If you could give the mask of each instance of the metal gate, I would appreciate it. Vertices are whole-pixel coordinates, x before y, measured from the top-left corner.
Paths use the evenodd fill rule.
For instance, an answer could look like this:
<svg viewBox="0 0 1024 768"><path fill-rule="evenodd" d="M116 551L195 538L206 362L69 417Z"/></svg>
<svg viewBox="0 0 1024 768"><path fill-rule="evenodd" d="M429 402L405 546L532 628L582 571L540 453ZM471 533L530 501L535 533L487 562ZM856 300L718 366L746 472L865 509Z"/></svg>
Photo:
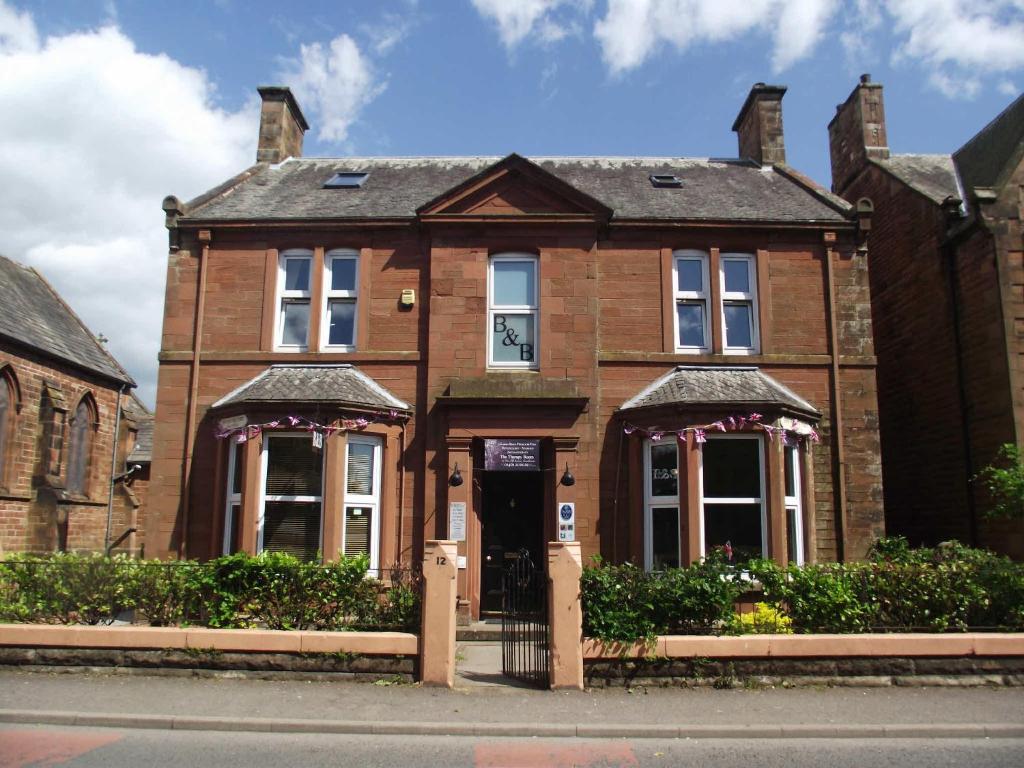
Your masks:
<svg viewBox="0 0 1024 768"><path fill-rule="evenodd" d="M503 575L502 586L502 670L504 675L545 688L549 687L549 630L547 606L547 582L544 573L534 566L528 551L524 549L510 563Z"/></svg>

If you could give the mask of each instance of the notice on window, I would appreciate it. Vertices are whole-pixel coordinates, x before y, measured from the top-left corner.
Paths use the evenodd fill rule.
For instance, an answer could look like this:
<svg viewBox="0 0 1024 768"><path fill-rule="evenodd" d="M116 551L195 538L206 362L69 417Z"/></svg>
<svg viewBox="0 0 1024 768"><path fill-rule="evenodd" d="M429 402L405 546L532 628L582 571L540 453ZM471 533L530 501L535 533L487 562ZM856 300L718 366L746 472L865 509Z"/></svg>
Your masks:
<svg viewBox="0 0 1024 768"><path fill-rule="evenodd" d="M456 541L466 541L466 502L449 502L449 539Z"/></svg>
<svg viewBox="0 0 1024 768"><path fill-rule="evenodd" d="M494 471L539 471L540 440L535 439L484 439L484 448L485 470Z"/></svg>

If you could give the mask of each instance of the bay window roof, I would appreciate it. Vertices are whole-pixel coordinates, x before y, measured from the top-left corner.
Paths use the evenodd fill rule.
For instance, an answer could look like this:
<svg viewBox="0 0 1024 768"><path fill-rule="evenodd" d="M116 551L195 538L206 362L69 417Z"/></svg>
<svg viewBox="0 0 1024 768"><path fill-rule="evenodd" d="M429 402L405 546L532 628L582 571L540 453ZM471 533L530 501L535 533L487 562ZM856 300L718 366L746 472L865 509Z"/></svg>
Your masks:
<svg viewBox="0 0 1024 768"><path fill-rule="evenodd" d="M822 414L809 402L778 381L752 366L678 366L670 372L660 377L620 407L620 411L669 406L707 406L791 411L817 422Z"/></svg>

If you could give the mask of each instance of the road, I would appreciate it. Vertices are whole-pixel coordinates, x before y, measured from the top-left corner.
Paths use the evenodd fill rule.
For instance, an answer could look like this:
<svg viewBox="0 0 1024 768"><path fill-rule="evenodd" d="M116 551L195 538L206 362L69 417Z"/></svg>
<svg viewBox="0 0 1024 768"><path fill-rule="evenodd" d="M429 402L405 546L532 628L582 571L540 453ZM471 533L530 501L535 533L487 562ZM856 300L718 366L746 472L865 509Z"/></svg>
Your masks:
<svg viewBox="0 0 1024 768"><path fill-rule="evenodd" d="M371 736L236 733L0 726L0 767L20 768L34 765L109 768L208 766L236 768L335 766L433 768L438 766L490 768L549 766L557 768L573 766L727 766L769 768L864 768L897 765L901 768L933 768L968 765L974 768L1021 765L1024 739L948 739L824 740L820 739L682 740L491 739L467 737Z"/></svg>

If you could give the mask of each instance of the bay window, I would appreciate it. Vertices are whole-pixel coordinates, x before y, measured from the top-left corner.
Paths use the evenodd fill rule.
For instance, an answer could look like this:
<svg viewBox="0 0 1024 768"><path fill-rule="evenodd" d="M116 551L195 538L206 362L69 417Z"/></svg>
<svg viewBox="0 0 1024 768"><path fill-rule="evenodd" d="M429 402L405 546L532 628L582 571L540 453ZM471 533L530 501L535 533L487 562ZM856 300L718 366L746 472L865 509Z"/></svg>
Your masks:
<svg viewBox="0 0 1024 768"><path fill-rule="evenodd" d="M323 488L323 464L321 452L314 448L311 434L265 434L262 456L263 496L257 535L257 551L286 552L304 560L314 560L320 550Z"/></svg>
<svg viewBox="0 0 1024 768"><path fill-rule="evenodd" d="M716 549L726 547L733 552L733 562L742 563L754 557L764 557L767 551L765 512L763 444L759 435L709 435L701 451L701 502L702 554L706 555Z"/></svg>
<svg viewBox="0 0 1024 768"><path fill-rule="evenodd" d="M537 258L528 254L501 254L492 257L489 266L488 293L488 364L493 367L530 369L538 367L538 314L539 305L537 272L538 268Z"/></svg>
<svg viewBox="0 0 1024 768"><path fill-rule="evenodd" d="M347 557L365 555L369 558L371 570L379 569L381 438L359 435L349 435L347 443L346 471L342 541L342 553Z"/></svg>
<svg viewBox="0 0 1024 768"><path fill-rule="evenodd" d="M308 348L309 340L312 252L304 250L286 250L279 256L278 289L278 312L276 338L276 347L283 350L304 351Z"/></svg>
<svg viewBox="0 0 1024 768"><path fill-rule="evenodd" d="M644 451L645 485L644 551L645 555L645 569L650 570L660 570L680 566L679 453L675 438L663 442L647 440Z"/></svg>
<svg viewBox="0 0 1024 768"><path fill-rule="evenodd" d="M784 450L784 474L787 546L787 561L801 565L805 563L805 557L803 535L803 514L801 496L802 492L800 468L800 449L795 446L786 446Z"/></svg>
<svg viewBox="0 0 1024 768"><path fill-rule="evenodd" d="M224 521L222 543L222 554L230 554L240 549L240 532L239 528L241 516L242 486L242 472L243 460L241 444L232 440L228 446L228 460L227 485L225 498Z"/></svg>

